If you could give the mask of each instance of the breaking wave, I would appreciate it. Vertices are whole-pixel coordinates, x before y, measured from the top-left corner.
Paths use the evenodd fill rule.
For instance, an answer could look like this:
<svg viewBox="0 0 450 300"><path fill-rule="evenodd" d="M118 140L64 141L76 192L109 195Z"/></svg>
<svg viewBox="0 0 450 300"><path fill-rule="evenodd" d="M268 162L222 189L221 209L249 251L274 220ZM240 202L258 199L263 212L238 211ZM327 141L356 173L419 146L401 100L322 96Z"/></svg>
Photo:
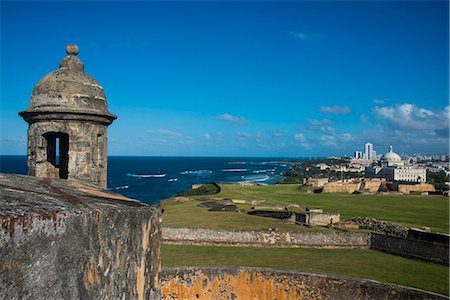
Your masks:
<svg viewBox="0 0 450 300"><path fill-rule="evenodd" d="M242 179L245 181L257 182L261 181L265 181L271 178L267 175L249 175L247 176L242 176Z"/></svg>
<svg viewBox="0 0 450 300"><path fill-rule="evenodd" d="M125 186L114 187L116 188L112 188L109 190L117 190L128 189L129 187L129 185L123 185Z"/></svg>
<svg viewBox="0 0 450 300"><path fill-rule="evenodd" d="M275 169L266 169L264 170L255 170L252 172L256 174L260 173L275 172Z"/></svg>
<svg viewBox="0 0 450 300"><path fill-rule="evenodd" d="M221 169L222 172L245 172L248 170L246 169Z"/></svg>
<svg viewBox="0 0 450 300"><path fill-rule="evenodd" d="M166 177L166 174L137 174L127 173L127 176L138 178L162 178Z"/></svg>
<svg viewBox="0 0 450 300"><path fill-rule="evenodd" d="M186 171L180 172L180 174L185 175L203 175L210 174L213 172L209 170L197 170L189 171L190 170Z"/></svg>

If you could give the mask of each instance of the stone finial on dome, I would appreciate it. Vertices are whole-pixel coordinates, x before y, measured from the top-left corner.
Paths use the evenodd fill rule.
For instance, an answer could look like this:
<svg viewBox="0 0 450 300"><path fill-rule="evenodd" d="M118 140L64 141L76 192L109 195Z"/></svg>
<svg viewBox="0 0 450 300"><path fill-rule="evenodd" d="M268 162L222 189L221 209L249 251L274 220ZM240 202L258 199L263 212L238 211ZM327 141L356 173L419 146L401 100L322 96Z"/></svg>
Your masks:
<svg viewBox="0 0 450 300"><path fill-rule="evenodd" d="M79 53L79 49L77 45L75 44L68 44L66 47L66 53L69 55L75 56Z"/></svg>
<svg viewBox="0 0 450 300"><path fill-rule="evenodd" d="M84 65L82 61L77 57L78 52L79 54L79 49L77 45L75 44L68 44L66 47L66 52L68 55L61 61L59 65L60 69L62 69L78 71L84 72Z"/></svg>
<svg viewBox="0 0 450 300"><path fill-rule="evenodd" d="M393 147L391 144L388 148L388 152L393 152Z"/></svg>

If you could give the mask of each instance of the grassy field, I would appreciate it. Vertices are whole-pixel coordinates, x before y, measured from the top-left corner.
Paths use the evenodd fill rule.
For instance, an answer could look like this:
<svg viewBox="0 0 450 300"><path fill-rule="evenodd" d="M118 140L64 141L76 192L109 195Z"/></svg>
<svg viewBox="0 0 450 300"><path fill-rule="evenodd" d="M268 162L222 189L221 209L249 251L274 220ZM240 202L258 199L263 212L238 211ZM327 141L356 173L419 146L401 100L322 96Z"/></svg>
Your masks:
<svg viewBox="0 0 450 300"><path fill-rule="evenodd" d="M302 207L314 207L321 208L326 212L340 212L342 221L355 216L364 216L392 222L411 227L418 227L427 226L436 232L449 233L449 197L439 196L399 195L354 195L334 193L327 194L323 193L317 194L308 193L304 190L298 189L296 185L249 186L245 187L235 184L223 184L221 192L213 197L229 198L247 200L265 200L264 206L269 205L281 205L296 204ZM282 230L309 230L301 226L286 224L274 219L251 216L244 213L235 213L209 212L205 209L196 207L197 201L176 202L172 201L166 201L162 203L164 210L164 226L173 227L233 228L248 229L265 229L275 226ZM250 210L250 205L238 205L241 209ZM316 228L312 230L328 230L321 228Z"/></svg>
<svg viewBox="0 0 450 300"><path fill-rule="evenodd" d="M277 227L282 230L305 230L324 231L330 229L319 227L315 227L310 229L306 227L293 224L287 224L275 219L248 215L244 212L237 213L235 212L209 212L204 208L196 207L201 202L193 200L183 202L171 201L163 201L162 205L164 209L163 220L163 226L168 227L180 227L203 228L238 229L256 230ZM241 205L249 210L250 206Z"/></svg>
<svg viewBox="0 0 450 300"><path fill-rule="evenodd" d="M306 272L311 272L346 275L351 277L371 279L409 286L448 295L449 291L448 283L449 277L449 270L447 266L408 259L371 250L363 249L292 249L284 248L280 249L248 247L220 247L173 245L162 245L162 264L167 267L182 266L206 266L219 265L252 266L282 269L293 269Z"/></svg>

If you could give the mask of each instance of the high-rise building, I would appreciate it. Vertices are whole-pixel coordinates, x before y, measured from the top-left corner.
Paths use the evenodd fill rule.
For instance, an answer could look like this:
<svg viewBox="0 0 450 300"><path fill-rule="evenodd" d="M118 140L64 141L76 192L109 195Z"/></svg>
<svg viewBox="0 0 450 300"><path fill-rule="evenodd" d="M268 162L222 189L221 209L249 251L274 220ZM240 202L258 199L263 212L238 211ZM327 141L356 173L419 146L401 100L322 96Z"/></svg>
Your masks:
<svg viewBox="0 0 450 300"><path fill-rule="evenodd" d="M364 146L364 158L367 159L372 160L376 157L374 157L374 153L373 144L371 143L366 143Z"/></svg>
<svg viewBox="0 0 450 300"><path fill-rule="evenodd" d="M354 153L354 158L357 159L361 159L363 158L363 154L362 151L360 151L356 150Z"/></svg>

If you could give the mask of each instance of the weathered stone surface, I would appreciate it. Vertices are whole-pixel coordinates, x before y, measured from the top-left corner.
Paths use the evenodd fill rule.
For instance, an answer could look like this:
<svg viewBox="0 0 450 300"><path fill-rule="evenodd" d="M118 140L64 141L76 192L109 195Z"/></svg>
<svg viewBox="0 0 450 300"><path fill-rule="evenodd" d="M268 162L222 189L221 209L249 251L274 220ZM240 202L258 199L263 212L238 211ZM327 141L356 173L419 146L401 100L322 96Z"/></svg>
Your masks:
<svg viewBox="0 0 450 300"><path fill-rule="evenodd" d="M400 256L415 258L427 261L449 265L449 245L441 243L429 242L422 240L376 234L371 234L371 248L377 250Z"/></svg>
<svg viewBox="0 0 450 300"><path fill-rule="evenodd" d="M296 213L298 212L295 213L295 218L297 223L304 224L310 226L327 226L335 224L340 222L340 214L338 213L332 213L314 212Z"/></svg>
<svg viewBox="0 0 450 300"><path fill-rule="evenodd" d="M422 183L418 184L411 185L403 184L398 184L398 191L404 194L409 194L412 192L434 192L436 191L434 185L426 183Z"/></svg>
<svg viewBox="0 0 450 300"><path fill-rule="evenodd" d="M283 271L271 269L242 267L184 267L180 268L165 268L162 272L161 290L163 299L287 299L302 299L306 300L331 299L377 300L382 299L448 299L442 295L417 289L391 284L382 283L377 281L322 274L305 273L294 271Z"/></svg>
<svg viewBox="0 0 450 300"><path fill-rule="evenodd" d="M169 243L192 244L227 245L243 245L269 247L303 247L326 248L368 248L370 245L370 233L362 232L301 232L291 231L287 232L271 231L231 230L190 228L163 228L163 241Z"/></svg>
<svg viewBox="0 0 450 300"><path fill-rule="evenodd" d="M408 228L400 225L388 222L370 218L364 217L354 217L350 219L361 228L366 229L371 229L387 235L403 237L406 237L408 233Z"/></svg>
<svg viewBox="0 0 450 300"><path fill-rule="evenodd" d="M159 299L159 287L161 228L161 211L159 207L146 205L134 200L83 185L71 180L54 180L18 175L0 174L0 287L1 299Z"/></svg>
<svg viewBox="0 0 450 300"><path fill-rule="evenodd" d="M332 182L325 184L323 190L324 193L348 193L350 194L361 190L361 182L356 183L346 182ZM379 190L381 183L381 181L374 181L366 180L364 184L364 191L367 191L371 193L375 193Z"/></svg>

